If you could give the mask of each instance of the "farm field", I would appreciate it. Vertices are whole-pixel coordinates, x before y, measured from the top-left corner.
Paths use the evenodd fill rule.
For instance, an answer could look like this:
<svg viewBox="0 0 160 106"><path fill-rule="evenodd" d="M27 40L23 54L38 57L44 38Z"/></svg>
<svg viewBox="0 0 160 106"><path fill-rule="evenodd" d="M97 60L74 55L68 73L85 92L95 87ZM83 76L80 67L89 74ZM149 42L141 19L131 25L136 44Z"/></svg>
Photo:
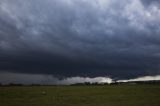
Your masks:
<svg viewBox="0 0 160 106"><path fill-rule="evenodd" d="M160 85L156 84L154 85L148 84L150 85L145 85L141 84L143 85L108 85L98 86L100 85L94 86L42 86L22 87L0 87L0 106L160 106Z"/></svg>

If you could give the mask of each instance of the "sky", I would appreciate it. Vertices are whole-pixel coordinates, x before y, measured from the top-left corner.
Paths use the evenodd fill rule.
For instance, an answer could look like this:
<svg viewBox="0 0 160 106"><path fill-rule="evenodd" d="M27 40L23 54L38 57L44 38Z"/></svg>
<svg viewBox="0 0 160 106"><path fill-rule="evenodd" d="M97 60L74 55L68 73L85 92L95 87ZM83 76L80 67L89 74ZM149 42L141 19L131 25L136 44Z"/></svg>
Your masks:
<svg viewBox="0 0 160 106"><path fill-rule="evenodd" d="M45 76L53 77L51 81L57 83L57 79L74 79L79 78L84 81L87 78L92 78L93 82L103 78L109 78L121 80L124 79L132 79L144 76L155 76L160 75L160 0L84 0L0 0L0 73L1 75L0 82L10 81L14 78L18 80L14 81L22 80L32 82L34 79L39 81L46 78ZM21 77L26 76L28 77Z"/></svg>

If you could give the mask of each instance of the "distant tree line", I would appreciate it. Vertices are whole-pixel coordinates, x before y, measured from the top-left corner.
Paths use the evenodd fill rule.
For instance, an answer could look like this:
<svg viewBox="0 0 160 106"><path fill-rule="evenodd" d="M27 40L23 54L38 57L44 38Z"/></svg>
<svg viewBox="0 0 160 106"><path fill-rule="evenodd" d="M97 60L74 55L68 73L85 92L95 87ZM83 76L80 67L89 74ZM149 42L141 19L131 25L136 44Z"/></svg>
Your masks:
<svg viewBox="0 0 160 106"><path fill-rule="evenodd" d="M160 80L153 80L149 81L133 81L123 82L119 82L115 81L109 84L107 83L96 83L98 82L92 83L88 82L80 83L71 84L71 86L81 86L82 84L82 86L97 85L114 85L129 84L133 85L138 84L160 84ZM56 85L49 85L37 84L23 85L25 84L14 83L4 84L0 83L0 86L10 86L8 87L13 86L58 86Z"/></svg>

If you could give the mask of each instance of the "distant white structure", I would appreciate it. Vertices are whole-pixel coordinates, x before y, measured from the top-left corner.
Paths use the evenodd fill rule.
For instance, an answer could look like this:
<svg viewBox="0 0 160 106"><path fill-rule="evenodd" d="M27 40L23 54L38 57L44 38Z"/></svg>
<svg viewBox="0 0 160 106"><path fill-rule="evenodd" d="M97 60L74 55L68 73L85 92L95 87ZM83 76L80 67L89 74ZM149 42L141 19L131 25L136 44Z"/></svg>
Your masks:
<svg viewBox="0 0 160 106"><path fill-rule="evenodd" d="M46 91L42 91L42 94L45 95L46 95Z"/></svg>

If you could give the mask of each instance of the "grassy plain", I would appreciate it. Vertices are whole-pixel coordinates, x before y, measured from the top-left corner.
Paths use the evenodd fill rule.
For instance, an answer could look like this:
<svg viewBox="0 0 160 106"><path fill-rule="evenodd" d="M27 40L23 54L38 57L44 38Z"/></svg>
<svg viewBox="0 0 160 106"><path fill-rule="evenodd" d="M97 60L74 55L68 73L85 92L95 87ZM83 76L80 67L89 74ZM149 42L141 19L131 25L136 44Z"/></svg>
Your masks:
<svg viewBox="0 0 160 106"><path fill-rule="evenodd" d="M46 86L20 87L0 87L0 106L160 106L160 85L145 85L141 84L143 85L115 85L95 86ZM43 92L47 92L44 95Z"/></svg>

